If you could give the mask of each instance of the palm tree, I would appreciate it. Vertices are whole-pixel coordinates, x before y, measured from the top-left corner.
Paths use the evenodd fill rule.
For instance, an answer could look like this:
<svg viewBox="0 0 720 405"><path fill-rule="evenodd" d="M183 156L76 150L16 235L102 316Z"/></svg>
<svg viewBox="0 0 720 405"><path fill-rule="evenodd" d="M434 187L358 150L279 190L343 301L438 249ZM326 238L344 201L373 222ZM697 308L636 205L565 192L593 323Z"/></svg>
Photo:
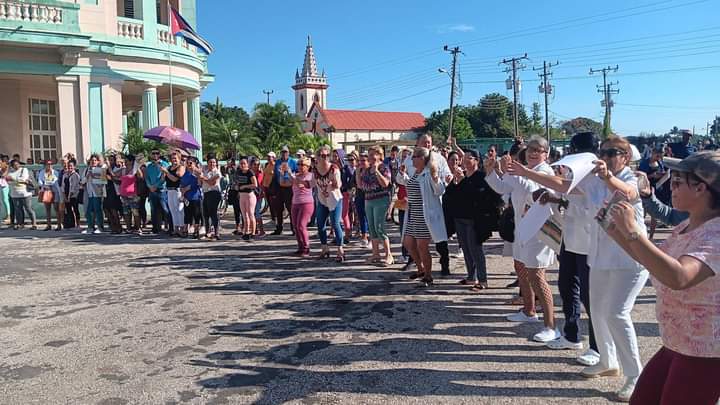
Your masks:
<svg viewBox="0 0 720 405"><path fill-rule="evenodd" d="M274 105L265 103L260 103L255 106L251 120L252 129L261 141L261 146L264 151L270 151L279 149L282 146L289 143L292 138L302 134L302 128L300 119L294 114L291 113L289 108L284 102L276 102Z"/></svg>
<svg viewBox="0 0 720 405"><path fill-rule="evenodd" d="M252 155L259 156L259 151L258 146L260 139L254 135L247 124L245 125L233 119L227 120L225 118L213 119L202 116L204 150L214 152L219 158L224 159L234 158L245 155Z"/></svg>

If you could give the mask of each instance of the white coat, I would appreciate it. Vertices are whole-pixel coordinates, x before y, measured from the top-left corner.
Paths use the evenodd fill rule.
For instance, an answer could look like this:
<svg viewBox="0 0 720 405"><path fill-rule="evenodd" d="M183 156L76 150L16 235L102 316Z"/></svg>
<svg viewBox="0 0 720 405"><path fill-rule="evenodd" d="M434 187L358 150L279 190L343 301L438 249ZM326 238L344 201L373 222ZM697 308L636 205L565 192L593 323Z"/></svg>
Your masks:
<svg viewBox="0 0 720 405"><path fill-rule="evenodd" d="M532 193L542 187L538 183L523 177L505 174L501 179L494 170L486 177L487 183L499 194L511 193L511 200L514 208L515 232L515 241L512 246L513 252L513 258L523 263L527 268L546 268L552 265L555 259L555 252L544 244L541 240L536 237L530 238L527 242L521 243L518 233L518 227L524 214L525 206L532 203ZM554 170L546 163L544 162L531 169L537 172L554 175Z"/></svg>
<svg viewBox="0 0 720 405"><path fill-rule="evenodd" d="M424 219L430 232L433 242L436 243L447 241L447 236L441 198L445 190L445 184L441 177L437 183L433 181L428 166L418 176L418 180L420 187L423 204L423 211ZM406 173L398 173L397 178L399 184L406 185L411 177ZM409 215L405 215L405 222L402 230L406 229L406 223Z"/></svg>

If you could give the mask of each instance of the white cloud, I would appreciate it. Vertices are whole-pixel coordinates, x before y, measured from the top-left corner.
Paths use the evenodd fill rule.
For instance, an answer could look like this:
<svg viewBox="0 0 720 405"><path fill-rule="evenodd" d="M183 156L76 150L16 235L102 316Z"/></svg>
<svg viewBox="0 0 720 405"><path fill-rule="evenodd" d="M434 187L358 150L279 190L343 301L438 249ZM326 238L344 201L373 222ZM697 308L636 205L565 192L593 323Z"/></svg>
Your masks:
<svg viewBox="0 0 720 405"><path fill-rule="evenodd" d="M475 26L463 23L457 24L445 24L437 27L436 31L440 34L443 34L453 32L463 32L461 33L471 32L475 31Z"/></svg>

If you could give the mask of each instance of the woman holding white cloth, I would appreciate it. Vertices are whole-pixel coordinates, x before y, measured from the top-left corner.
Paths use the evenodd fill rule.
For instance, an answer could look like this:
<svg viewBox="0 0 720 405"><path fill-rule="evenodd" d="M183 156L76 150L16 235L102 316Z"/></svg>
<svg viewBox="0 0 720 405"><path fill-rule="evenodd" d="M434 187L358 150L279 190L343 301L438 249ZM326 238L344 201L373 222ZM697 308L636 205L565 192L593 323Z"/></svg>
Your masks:
<svg viewBox="0 0 720 405"><path fill-rule="evenodd" d="M535 312L534 301L537 294L544 312L544 329L533 336L533 340L545 343L561 336L555 327L553 299L552 293L545 277L545 269L554 263L555 252L547 246L536 237L532 237L526 242L520 242L517 225L521 222L526 206L533 203L533 193L541 188L539 184L530 179L505 173L507 168L512 160L509 155L502 158L499 167L495 160L489 159L485 160L486 181L497 193L502 194L510 193L515 215L515 241L513 245L513 258L522 264L518 269L518 274L524 301L524 309L508 316L509 320L519 322L536 322L538 318ZM549 146L547 140L539 136L532 136L528 142L526 158L529 167L533 171L550 175L554 174L553 170L546 162Z"/></svg>
<svg viewBox="0 0 720 405"><path fill-rule="evenodd" d="M642 368L635 331L630 314L636 298L648 279L648 272L609 237L596 220L591 222L591 241L588 259L590 270L590 303L593 310L592 324L600 353L599 364L584 368L581 373L584 377L619 376L621 367L626 379L625 384L617 394L620 400L629 400ZM636 176L628 166L632 153L629 142L619 137L612 137L604 141L599 152L601 159L596 161L595 176L585 178L575 190L587 194L593 214L603 207L615 192L622 192L634 209L637 226L642 234L646 233L642 203L639 197ZM571 180L552 175L546 176L531 172L524 168L511 164L508 172L519 174L560 192L567 192Z"/></svg>

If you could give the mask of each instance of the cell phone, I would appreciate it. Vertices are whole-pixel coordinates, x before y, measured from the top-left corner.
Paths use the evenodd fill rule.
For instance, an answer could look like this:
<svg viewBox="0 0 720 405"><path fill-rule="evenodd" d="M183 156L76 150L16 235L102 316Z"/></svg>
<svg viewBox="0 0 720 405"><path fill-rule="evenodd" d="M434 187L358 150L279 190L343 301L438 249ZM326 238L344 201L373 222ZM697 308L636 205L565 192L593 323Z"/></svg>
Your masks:
<svg viewBox="0 0 720 405"><path fill-rule="evenodd" d="M626 194L618 190L616 190L608 201L605 207L601 208L595 218L603 229L603 230L607 230L611 223L611 219L609 213L614 206L621 202L626 201L630 201Z"/></svg>

